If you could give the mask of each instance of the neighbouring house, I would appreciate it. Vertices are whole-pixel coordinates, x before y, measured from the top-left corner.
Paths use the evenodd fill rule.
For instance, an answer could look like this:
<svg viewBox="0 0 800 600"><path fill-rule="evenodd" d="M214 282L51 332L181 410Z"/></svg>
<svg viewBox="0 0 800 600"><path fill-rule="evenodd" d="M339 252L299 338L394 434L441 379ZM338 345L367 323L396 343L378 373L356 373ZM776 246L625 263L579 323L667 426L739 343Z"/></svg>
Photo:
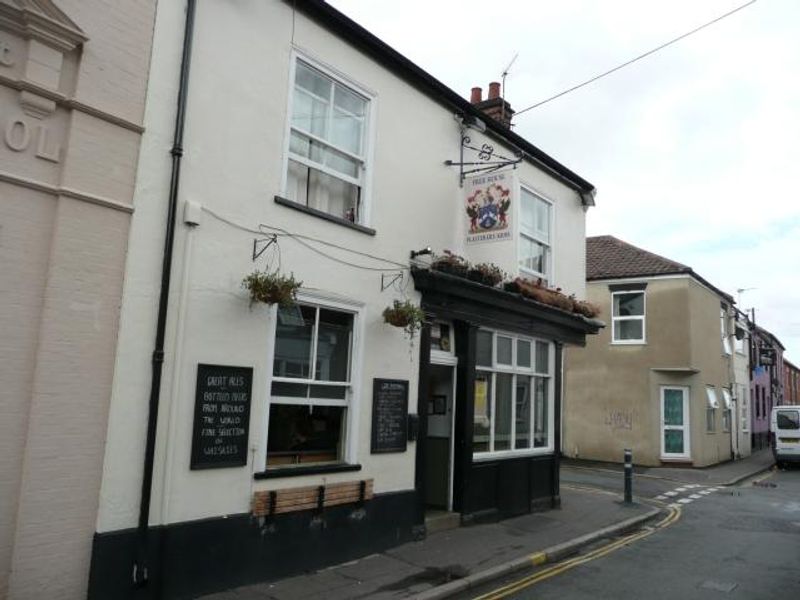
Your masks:
<svg viewBox="0 0 800 600"><path fill-rule="evenodd" d="M747 385L746 348L736 338L744 334L741 317L737 320L731 296L714 286L690 267L635 246L609 235L587 238L587 298L600 307L600 317L610 325L597 336L588 337L586 347L568 350L565 368L565 426L563 452L566 456L616 462L622 461L624 448L632 448L634 463L653 466L677 463L697 467L712 465L740 455L747 412L747 399L742 386Z"/></svg>
<svg viewBox="0 0 800 600"><path fill-rule="evenodd" d="M784 370L783 355L784 347L778 338L768 331L757 325L753 324L751 328L751 394L753 401L752 414L752 449L769 448L769 437L770 417L772 408L783 403L783 382Z"/></svg>
<svg viewBox="0 0 800 600"><path fill-rule="evenodd" d="M158 3L144 133L129 248L89 594L91 598L182 598L346 561L425 535L434 510L454 525L497 519L558 506L562 359L565 345L581 345L604 325L567 295L585 296L585 212L595 203L593 186L508 128L513 112L496 82L464 99L323 1L173 1ZM247 275L264 299L274 301L284 292L283 306L253 300L241 283ZM384 321L421 326L413 338ZM285 297L295 281L301 283L294 304Z"/></svg>
<svg viewBox="0 0 800 600"><path fill-rule="evenodd" d="M783 400L782 404L789 405L796 405L800 404L800 368L790 361L784 355L783 360L784 375L783 392Z"/></svg>
<svg viewBox="0 0 800 600"><path fill-rule="evenodd" d="M129 224L134 210L133 191L142 127L155 1L111 2L103 0L0 0L0 333L0 578L0 598L70 600L86 596L92 538L96 527Z"/></svg>

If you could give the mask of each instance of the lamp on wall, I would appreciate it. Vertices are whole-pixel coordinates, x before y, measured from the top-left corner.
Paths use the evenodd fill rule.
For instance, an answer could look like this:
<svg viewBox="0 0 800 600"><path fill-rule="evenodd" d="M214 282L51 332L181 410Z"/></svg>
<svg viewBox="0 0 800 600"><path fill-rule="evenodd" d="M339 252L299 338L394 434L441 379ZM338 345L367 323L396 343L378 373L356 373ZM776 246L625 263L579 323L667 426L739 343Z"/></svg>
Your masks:
<svg viewBox="0 0 800 600"><path fill-rule="evenodd" d="M419 256L424 255L428 255L432 254L432 250L430 246L428 246L420 250L410 252L410 257L412 260Z"/></svg>

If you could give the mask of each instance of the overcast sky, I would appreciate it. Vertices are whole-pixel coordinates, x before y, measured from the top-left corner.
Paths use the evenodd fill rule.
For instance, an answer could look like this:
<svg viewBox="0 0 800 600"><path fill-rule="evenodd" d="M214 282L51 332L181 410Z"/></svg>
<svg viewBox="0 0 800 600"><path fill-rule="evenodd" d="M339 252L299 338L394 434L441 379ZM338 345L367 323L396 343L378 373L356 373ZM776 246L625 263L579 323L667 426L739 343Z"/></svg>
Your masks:
<svg viewBox="0 0 800 600"><path fill-rule="evenodd" d="M709 281L736 297L738 288L757 288L742 293L740 308L756 307L756 322L773 332L787 348L787 356L800 366L800 29L800 3L795 0L761 0L698 33L593 84L515 118L514 130L598 187L597 206L588 213L588 234L608 234L689 265ZM471 87L498 79L515 54L519 54L507 78L505 96L515 110L521 109L628 60L741 5L747 0L563 0L449 1L329 0L332 4L466 98Z"/></svg>

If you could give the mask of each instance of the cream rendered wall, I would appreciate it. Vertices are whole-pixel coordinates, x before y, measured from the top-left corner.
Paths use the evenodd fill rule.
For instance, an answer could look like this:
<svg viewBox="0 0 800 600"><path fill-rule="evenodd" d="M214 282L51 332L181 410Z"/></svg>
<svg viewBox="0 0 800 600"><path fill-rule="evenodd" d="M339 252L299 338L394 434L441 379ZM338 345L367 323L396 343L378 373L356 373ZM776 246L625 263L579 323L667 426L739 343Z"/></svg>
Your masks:
<svg viewBox="0 0 800 600"><path fill-rule="evenodd" d="M222 1L198 3L180 196L181 207L189 201L204 208L198 227L178 226L157 448L151 523L166 523L248 511L253 491L373 477L377 493L414 488L414 443L403 454L375 455L369 454L372 378L379 377L409 379L411 412L416 412L418 352L399 331L382 323L381 310L402 294L392 289L381 292L380 273L347 268L315 253L288 237L279 238L281 270L302 279L305 293L327 297L360 308L361 359L355 361L354 426L357 442L350 460L364 466L357 475L346 473L255 482L252 473L263 469L274 312L264 306L252 306L240 283L246 273L265 266L266 257L253 264L250 253L259 224L267 224L407 265L409 251L427 246L463 252L463 191L458 186L458 171L442 163L459 155L459 129L452 113L299 13L293 21L290 3L251 0L233 5ZM132 527L137 521L152 346L169 171L168 148L172 134L182 33L183 2L159 4L142 155L127 267L98 531ZM378 231L374 237L274 204L273 197L282 193L292 52L300 53L338 72L373 96L369 134L368 225ZM254 374L250 436L252 453L246 468L189 471L196 367L198 362L253 366ZM519 173L558 204L556 227L564 246L575 243L576 248L558 259L556 272L566 288L581 293L584 217L577 194L526 164ZM326 251L350 262L384 266L328 247ZM403 281L408 297L418 300L407 272Z"/></svg>

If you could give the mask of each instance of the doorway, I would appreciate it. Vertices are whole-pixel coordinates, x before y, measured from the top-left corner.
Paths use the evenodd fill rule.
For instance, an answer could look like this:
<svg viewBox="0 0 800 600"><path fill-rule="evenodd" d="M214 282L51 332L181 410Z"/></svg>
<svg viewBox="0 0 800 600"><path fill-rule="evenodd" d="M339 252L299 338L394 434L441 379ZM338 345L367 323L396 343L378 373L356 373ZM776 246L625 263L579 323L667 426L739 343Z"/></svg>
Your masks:
<svg viewBox="0 0 800 600"><path fill-rule="evenodd" d="M429 386L426 404L427 434L425 440L425 502L427 511L452 511L453 501L453 436L455 397L455 369L454 365L431 364L429 375Z"/></svg>

